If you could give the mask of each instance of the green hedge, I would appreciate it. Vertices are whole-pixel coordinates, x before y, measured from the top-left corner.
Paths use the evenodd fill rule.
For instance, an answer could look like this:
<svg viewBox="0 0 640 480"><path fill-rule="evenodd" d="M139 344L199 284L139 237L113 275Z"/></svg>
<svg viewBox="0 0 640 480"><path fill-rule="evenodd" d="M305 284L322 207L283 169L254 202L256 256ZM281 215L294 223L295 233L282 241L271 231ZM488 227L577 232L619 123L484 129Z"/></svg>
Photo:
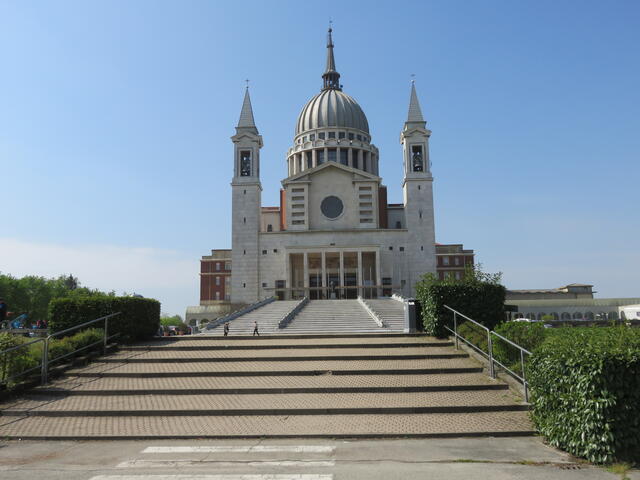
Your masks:
<svg viewBox="0 0 640 480"><path fill-rule="evenodd" d="M28 369L41 365L43 342L39 342L13 351L6 354L0 354L0 382L4 383L8 378ZM59 339L51 339L49 345L49 359L52 361L61 356L90 345L103 339L103 331L99 329L86 329L72 336ZM0 350L24 344L35 339L7 333L0 333ZM15 379L9 383L8 387L11 388L24 379L24 377ZM84 355L90 350L86 349L77 354ZM30 375L40 375L39 368ZM69 359L60 361L64 364ZM96 349L102 348L99 344Z"/></svg>
<svg viewBox="0 0 640 480"><path fill-rule="evenodd" d="M462 282L458 283L444 282L435 282L429 279L425 279L417 284L417 297L421 304L422 310L422 318L426 334L442 338L448 335L444 325L453 326L453 314L444 307L445 304L491 329L504 319L504 311L505 289L502 285L483 282Z"/></svg>
<svg viewBox="0 0 640 480"><path fill-rule="evenodd" d="M532 394L532 417L539 432L545 436L550 444L573 454L597 463L607 463L615 461L640 461L640 358L640 330L624 327L564 329L547 336L545 342L534 351L527 370Z"/></svg>
<svg viewBox="0 0 640 480"><path fill-rule="evenodd" d="M137 297L113 297L109 296L97 297L88 297L64 298L52 300L50 304L50 317L49 326L52 332L60 331L85 322L117 312L121 312L121 314L109 320L109 335L120 333L119 341L124 343L142 340L149 338L156 334L159 328L160 320L160 304L157 300ZM92 328L101 328L101 322L92 325Z"/></svg>

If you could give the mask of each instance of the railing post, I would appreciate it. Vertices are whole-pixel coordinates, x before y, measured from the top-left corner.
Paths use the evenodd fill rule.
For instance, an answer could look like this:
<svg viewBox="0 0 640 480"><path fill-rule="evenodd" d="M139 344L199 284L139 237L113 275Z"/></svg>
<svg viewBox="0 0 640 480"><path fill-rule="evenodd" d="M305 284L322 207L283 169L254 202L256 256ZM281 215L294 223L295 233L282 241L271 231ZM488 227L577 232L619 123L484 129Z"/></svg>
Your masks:
<svg viewBox="0 0 640 480"><path fill-rule="evenodd" d="M521 361L522 375L524 390L525 402L529 402L528 388L527 383L525 371L524 354L524 352L521 348L520 352L521 356Z"/></svg>
<svg viewBox="0 0 640 480"><path fill-rule="evenodd" d="M454 311L454 327L455 347L457 351L459 348L459 344L457 328L457 312Z"/></svg>
<svg viewBox="0 0 640 480"><path fill-rule="evenodd" d="M104 332L103 345L103 354L106 355L107 353L107 348L108 328L108 318L105 318Z"/></svg>
<svg viewBox="0 0 640 480"><path fill-rule="evenodd" d="M492 378L496 378L493 359L493 353L492 344L491 331L487 329L488 343L489 365L489 373Z"/></svg>
<svg viewBox="0 0 640 480"><path fill-rule="evenodd" d="M42 355L41 360L41 384L46 385L48 381L48 351L49 337L46 337L43 343Z"/></svg>

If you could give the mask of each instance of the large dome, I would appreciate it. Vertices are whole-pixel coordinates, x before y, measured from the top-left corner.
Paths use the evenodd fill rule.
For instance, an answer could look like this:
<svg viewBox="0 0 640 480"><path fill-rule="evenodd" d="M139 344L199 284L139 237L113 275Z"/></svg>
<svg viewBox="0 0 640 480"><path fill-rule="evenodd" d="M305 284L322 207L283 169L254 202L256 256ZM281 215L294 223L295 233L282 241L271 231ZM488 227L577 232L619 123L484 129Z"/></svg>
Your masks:
<svg viewBox="0 0 640 480"><path fill-rule="evenodd" d="M357 102L351 97L340 90L331 88L333 89L325 89L311 99L302 110L298 118L296 126L296 135L300 134L306 131L320 128L333 127L337 127L357 129L369 134L369 128L367 119L363 111Z"/></svg>

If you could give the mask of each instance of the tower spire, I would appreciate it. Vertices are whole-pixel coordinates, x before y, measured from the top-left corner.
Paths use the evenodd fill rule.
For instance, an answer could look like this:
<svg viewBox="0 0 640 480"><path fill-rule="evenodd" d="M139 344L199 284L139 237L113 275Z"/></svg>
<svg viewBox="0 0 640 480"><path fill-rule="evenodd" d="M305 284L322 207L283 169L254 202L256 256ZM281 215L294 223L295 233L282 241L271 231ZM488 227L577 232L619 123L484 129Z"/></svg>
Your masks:
<svg viewBox="0 0 640 480"><path fill-rule="evenodd" d="M333 49L334 47L332 37L332 27L330 26L328 30L327 43L327 56L326 69L322 76L323 80L323 90L328 89L332 89L341 90L341 87L339 83L340 74L336 71L334 53Z"/></svg>
<svg viewBox="0 0 640 480"><path fill-rule="evenodd" d="M252 129L257 133L257 129L255 123L251 102L249 92L248 79L247 81L247 85L245 90L245 94L241 111L240 117L238 122L237 129L241 128L245 128Z"/></svg>
<svg viewBox="0 0 640 480"><path fill-rule="evenodd" d="M421 122L425 123L417 95L415 87L415 80L412 79L411 84L412 82L411 90L409 108L408 112L407 123Z"/></svg>

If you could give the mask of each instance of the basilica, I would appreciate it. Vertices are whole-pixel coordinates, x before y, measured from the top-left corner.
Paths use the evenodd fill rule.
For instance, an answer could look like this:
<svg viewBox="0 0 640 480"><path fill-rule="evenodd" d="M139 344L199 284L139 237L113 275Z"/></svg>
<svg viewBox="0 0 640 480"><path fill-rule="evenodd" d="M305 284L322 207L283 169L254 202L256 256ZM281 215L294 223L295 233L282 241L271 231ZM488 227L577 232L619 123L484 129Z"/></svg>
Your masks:
<svg viewBox="0 0 640 480"><path fill-rule="evenodd" d="M281 299L339 299L370 298L398 293L407 296L415 295L415 285L423 274L436 271L436 262L431 164L429 158L429 140L431 132L426 126L416 92L415 85L411 85L408 113L400 134L403 161L396 164L403 169L403 204L387 204L387 190L379 174L380 155L370 135L368 119L356 100L344 92L335 61L332 32L329 28L326 65L320 91L303 106L297 120L293 142L286 155L285 178L281 181L280 206L263 207L261 203L260 154L263 141L255 122L249 92L247 88L233 141L234 147L234 166L232 182L232 250L212 250L212 255L203 257L201 277L201 305L220 303L249 304L271 296Z"/></svg>

